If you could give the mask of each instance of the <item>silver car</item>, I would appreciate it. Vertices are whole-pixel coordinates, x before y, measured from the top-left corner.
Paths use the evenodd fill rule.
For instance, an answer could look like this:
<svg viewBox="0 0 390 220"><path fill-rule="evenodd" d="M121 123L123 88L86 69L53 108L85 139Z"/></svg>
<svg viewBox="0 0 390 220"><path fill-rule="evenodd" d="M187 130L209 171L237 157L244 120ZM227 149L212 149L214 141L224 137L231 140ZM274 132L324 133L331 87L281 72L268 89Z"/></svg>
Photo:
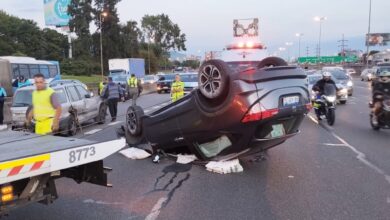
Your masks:
<svg viewBox="0 0 390 220"><path fill-rule="evenodd" d="M93 119L97 123L101 124L105 123L106 111L107 108L101 98L86 90L81 84L75 83L69 83L65 84L59 84L51 87L56 93L62 108L62 113L60 119L60 133L71 136L76 134L78 129L78 125ZM29 86L17 90L14 95L11 108L12 118L12 128L17 129L23 127L29 110L30 111L32 103L32 93L36 86Z"/></svg>
<svg viewBox="0 0 390 220"><path fill-rule="evenodd" d="M198 87L198 73L194 72L196 73L182 73L180 74L181 78L181 81L184 82L184 93L187 94L189 93Z"/></svg>

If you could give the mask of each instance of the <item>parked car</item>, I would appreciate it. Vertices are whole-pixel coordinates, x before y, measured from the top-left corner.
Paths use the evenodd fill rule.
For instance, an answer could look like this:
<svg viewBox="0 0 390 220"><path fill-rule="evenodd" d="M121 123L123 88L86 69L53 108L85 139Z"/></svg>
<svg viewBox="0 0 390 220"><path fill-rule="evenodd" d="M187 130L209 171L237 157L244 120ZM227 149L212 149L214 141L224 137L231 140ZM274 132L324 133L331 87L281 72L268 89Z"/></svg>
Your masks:
<svg viewBox="0 0 390 220"><path fill-rule="evenodd" d="M144 77L144 81L143 84L153 84L155 83L159 80L159 76L155 75L147 75Z"/></svg>
<svg viewBox="0 0 390 220"><path fill-rule="evenodd" d="M159 94L163 92L165 92L170 93L171 89L171 85L175 78L175 74L166 74L161 76L157 82L157 91Z"/></svg>
<svg viewBox="0 0 390 220"><path fill-rule="evenodd" d="M87 90L88 90L88 86L80 81L79 80L71 79L64 79L60 80L54 80L49 83L50 84L48 85L53 87L58 85L71 84L77 84L81 85Z"/></svg>
<svg viewBox="0 0 390 220"><path fill-rule="evenodd" d="M299 126L311 107L309 94L306 84L306 74L301 68L294 66L288 66L284 60L274 57L269 57L253 63L256 68L240 70L241 62L226 62L219 60L211 60L204 62L199 71L199 87L181 99L146 115L140 106L130 106L127 111L125 130L126 139L129 145L137 145L143 143L148 143L154 153L161 151L172 153L188 153L195 154L200 160L217 160L223 158L230 158L234 155L240 157L255 154L282 143L299 132Z"/></svg>
<svg viewBox="0 0 390 220"><path fill-rule="evenodd" d="M187 94L189 93L198 87L198 73L182 73L181 75L180 73L181 79L181 81L184 82L184 93Z"/></svg>
<svg viewBox="0 0 390 220"><path fill-rule="evenodd" d="M335 81L337 89L337 99L338 103L342 104L346 104L346 103L348 99L348 90L346 86L342 85L339 81L339 80L333 78L334 82ZM308 81L308 87L310 94L311 100L313 103L316 99L316 97L313 91L313 87L317 81L321 80L322 78L322 74L317 73L315 74L310 75L307 77Z"/></svg>
<svg viewBox="0 0 390 220"><path fill-rule="evenodd" d="M344 70L346 71L346 72L349 76L353 75L357 74L356 73L355 69L351 68L348 68Z"/></svg>
<svg viewBox="0 0 390 220"><path fill-rule="evenodd" d="M60 119L60 132L67 135L71 136L76 134L78 129L77 125L93 119L96 122L101 124L105 123L106 113L106 107L101 98L86 90L82 85L70 83L69 84L65 84L50 86L55 92L62 107L62 113ZM31 109L32 101L32 93L36 87L30 86L17 90L13 98L13 102L11 107L12 119L12 128L17 129L23 127L25 122L26 116Z"/></svg>
<svg viewBox="0 0 390 220"><path fill-rule="evenodd" d="M346 74L347 73L343 71L338 69L334 69L332 70L330 69L326 71L328 71L331 73L334 79L338 80L339 84L343 85L344 86L348 89L348 95L351 96L353 95L353 85L352 78Z"/></svg>
<svg viewBox="0 0 390 220"><path fill-rule="evenodd" d="M374 69L370 68L366 68L368 69L365 69L362 71L361 78L362 81L371 81L375 76L374 77L375 73L374 75Z"/></svg>

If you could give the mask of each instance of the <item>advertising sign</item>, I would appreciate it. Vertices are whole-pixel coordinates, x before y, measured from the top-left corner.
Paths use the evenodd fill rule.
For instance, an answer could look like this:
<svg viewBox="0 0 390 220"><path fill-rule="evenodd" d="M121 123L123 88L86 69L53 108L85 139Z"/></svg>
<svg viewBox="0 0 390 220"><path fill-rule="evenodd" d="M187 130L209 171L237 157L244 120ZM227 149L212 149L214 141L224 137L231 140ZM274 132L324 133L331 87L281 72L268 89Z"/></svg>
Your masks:
<svg viewBox="0 0 390 220"><path fill-rule="evenodd" d="M367 47L367 42L369 46L387 46L389 44L390 40L390 33L374 33L370 34L367 34L366 37L366 45Z"/></svg>
<svg viewBox="0 0 390 220"><path fill-rule="evenodd" d="M46 26L55 26L59 27L64 26L68 26L68 25L70 18L67 11L71 0L44 0L44 8L45 22Z"/></svg>

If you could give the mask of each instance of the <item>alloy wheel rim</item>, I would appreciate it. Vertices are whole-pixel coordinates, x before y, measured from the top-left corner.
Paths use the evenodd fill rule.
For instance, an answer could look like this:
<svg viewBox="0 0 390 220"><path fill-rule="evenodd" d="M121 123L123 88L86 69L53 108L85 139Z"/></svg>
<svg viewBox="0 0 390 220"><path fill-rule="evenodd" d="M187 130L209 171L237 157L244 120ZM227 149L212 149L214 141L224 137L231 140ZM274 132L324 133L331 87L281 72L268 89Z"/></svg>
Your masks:
<svg viewBox="0 0 390 220"><path fill-rule="evenodd" d="M221 88L221 83L222 79L220 70L215 66L213 65L208 65L203 68L200 74L200 86L205 93L209 97L213 97L214 95L215 94L220 92Z"/></svg>

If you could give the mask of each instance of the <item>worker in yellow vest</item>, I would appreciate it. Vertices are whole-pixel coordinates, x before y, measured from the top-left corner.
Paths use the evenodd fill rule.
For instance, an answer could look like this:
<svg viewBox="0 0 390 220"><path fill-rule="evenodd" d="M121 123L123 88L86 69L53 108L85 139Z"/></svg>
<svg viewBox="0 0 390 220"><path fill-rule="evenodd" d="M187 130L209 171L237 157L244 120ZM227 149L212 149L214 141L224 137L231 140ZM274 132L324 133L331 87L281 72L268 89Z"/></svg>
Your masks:
<svg viewBox="0 0 390 220"><path fill-rule="evenodd" d="M107 81L107 77L105 77L102 83L101 81L99 84L99 87L98 94L101 95L104 88L107 83L108 79Z"/></svg>
<svg viewBox="0 0 390 220"><path fill-rule="evenodd" d="M184 82L182 82L179 74L176 74L175 79L171 86L171 98L172 102L174 102L178 100L184 96Z"/></svg>
<svg viewBox="0 0 390 220"><path fill-rule="evenodd" d="M35 133L41 135L45 135L59 130L59 117L60 119L62 109L54 90L46 86L44 75L39 73L34 76L34 81L36 86L36 90L32 94L32 109L29 113L27 117L27 124L31 123L33 117L35 121Z"/></svg>
<svg viewBox="0 0 390 220"><path fill-rule="evenodd" d="M135 106L136 104L136 100L138 96L138 80L135 76L135 74L131 74L131 76L128 80L129 93L130 97L132 100L132 106Z"/></svg>

